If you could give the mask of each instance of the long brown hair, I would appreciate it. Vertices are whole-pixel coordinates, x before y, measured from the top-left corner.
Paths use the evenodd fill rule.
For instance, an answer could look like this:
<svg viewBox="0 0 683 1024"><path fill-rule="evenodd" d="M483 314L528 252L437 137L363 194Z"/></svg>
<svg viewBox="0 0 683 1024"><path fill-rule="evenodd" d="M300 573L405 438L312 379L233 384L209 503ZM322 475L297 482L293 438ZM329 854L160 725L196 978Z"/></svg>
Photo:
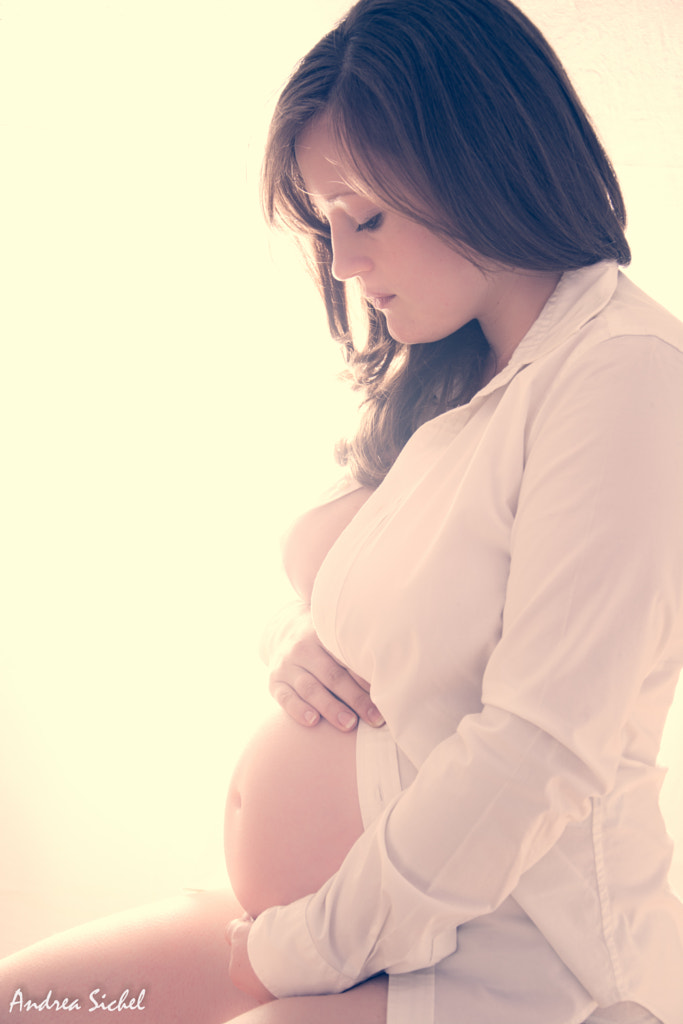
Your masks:
<svg viewBox="0 0 683 1024"><path fill-rule="evenodd" d="M363 186L394 210L417 220L476 261L477 255L510 267L546 272L576 269L607 259L626 265L630 260L623 199L614 170L557 56L536 27L508 0L360 0L296 67L280 97L271 124L263 166L262 195L267 220L297 233L324 299L331 333L342 343L352 379L364 395L363 415L356 437L340 446L339 456L362 482L373 485L381 481L410 435L422 422L466 400L479 388L490 349L475 321L439 342L405 347L391 339L383 317L366 303L366 338L361 341L350 328L350 290L332 276L330 232L307 198L296 160L295 143L308 124L325 111L343 158Z"/></svg>

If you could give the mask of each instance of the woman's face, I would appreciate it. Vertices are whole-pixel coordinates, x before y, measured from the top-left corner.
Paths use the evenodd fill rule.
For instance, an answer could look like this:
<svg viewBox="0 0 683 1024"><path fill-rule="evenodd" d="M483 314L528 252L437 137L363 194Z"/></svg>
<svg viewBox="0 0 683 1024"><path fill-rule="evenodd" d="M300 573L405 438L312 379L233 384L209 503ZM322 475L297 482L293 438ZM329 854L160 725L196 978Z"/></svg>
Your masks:
<svg viewBox="0 0 683 1024"><path fill-rule="evenodd" d="M384 206L373 196L353 191L325 119L313 121L303 134L296 148L297 162L312 202L330 226L333 255L332 273L340 281L357 280L365 297L385 316L389 332L395 340L408 345L435 341L443 338L473 319L479 319L485 332L486 310L495 300L495 274L485 274L424 226Z"/></svg>
<svg viewBox="0 0 683 1024"><path fill-rule="evenodd" d="M384 314L391 337L406 345L432 342L444 338L473 319L477 319L495 355L498 370L504 366L545 305L562 275L557 272L538 272L491 264L484 272L423 225L388 208L373 195L355 190L324 117L313 121L303 133L296 147L297 161L309 196L330 227L333 252L332 272L339 281L357 280L364 295Z"/></svg>

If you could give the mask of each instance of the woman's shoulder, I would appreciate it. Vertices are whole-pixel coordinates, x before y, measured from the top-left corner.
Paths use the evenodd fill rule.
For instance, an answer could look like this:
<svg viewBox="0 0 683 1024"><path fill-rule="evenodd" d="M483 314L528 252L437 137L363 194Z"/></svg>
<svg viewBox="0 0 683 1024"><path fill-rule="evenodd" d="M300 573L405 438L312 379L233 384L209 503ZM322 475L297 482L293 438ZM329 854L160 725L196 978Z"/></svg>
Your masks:
<svg viewBox="0 0 683 1024"><path fill-rule="evenodd" d="M612 299L605 309L602 317L607 337L639 337L653 339L683 353L683 322L670 311L648 294L623 272L620 272L615 292Z"/></svg>
<svg viewBox="0 0 683 1024"><path fill-rule="evenodd" d="M574 386L589 387L596 396L601 387L610 392L621 387L635 387L647 377L653 382L672 383L671 378L683 387L683 322L634 283L627 275L620 271L615 289L607 302L590 317L551 354L550 364L546 369L546 396ZM545 376L541 365L538 376Z"/></svg>

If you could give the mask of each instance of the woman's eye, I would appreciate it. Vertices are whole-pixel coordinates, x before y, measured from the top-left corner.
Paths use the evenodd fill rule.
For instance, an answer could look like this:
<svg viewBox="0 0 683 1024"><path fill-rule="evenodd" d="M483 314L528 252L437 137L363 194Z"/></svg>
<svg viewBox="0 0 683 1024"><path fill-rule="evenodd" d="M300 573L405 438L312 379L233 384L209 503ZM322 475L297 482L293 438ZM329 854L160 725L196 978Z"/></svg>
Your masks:
<svg viewBox="0 0 683 1024"><path fill-rule="evenodd" d="M356 232L367 231L373 231L378 229L381 225L383 221L383 213L378 213L364 222L358 225Z"/></svg>

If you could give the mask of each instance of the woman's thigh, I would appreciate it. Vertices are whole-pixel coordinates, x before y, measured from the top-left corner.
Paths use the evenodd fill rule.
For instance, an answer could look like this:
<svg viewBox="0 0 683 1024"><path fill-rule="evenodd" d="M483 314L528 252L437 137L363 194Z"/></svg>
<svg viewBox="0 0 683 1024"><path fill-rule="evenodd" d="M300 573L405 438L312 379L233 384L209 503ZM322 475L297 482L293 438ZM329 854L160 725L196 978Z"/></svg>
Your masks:
<svg viewBox="0 0 683 1024"><path fill-rule="evenodd" d="M343 734L324 721L310 729L302 728L280 711L258 731L246 749L234 773L226 805L225 836L226 859L232 887L240 902L253 917L268 906L285 904L318 889L336 870L363 829L357 793L355 758L355 733Z"/></svg>
<svg viewBox="0 0 683 1024"><path fill-rule="evenodd" d="M0 962L0 1021L34 1019L41 1022L95 1022L115 1019L153 1024L220 1024L253 1008L256 1002L233 987L228 976L229 949L225 935L226 923L243 912L228 889L185 894L132 911L117 914L54 936Z"/></svg>
<svg viewBox="0 0 683 1024"><path fill-rule="evenodd" d="M228 947L224 932L229 921L247 911L254 916L267 906L286 903L315 890L334 872L363 828L356 791L355 734L342 734L324 722L310 730L301 728L280 712L254 736L241 759L230 787L226 812L226 856L237 892L237 900L228 890L192 893L124 914L118 914L56 936L0 962L0 1013L25 1011L29 1000L46 1008L39 1011L41 1024L63 1020L92 1022L111 1020L113 1010L100 1007L122 1004L125 1019L138 1019L135 1004L145 1008L138 1018L146 1024L213 1024L244 1017L244 1024L277 1024L345 1021L352 1018L359 1024L374 1024L386 1017L386 979L375 979L342 995L281 1000L260 1007L232 986L228 974ZM77 1000L80 1010L67 1010Z"/></svg>
<svg viewBox="0 0 683 1024"><path fill-rule="evenodd" d="M197 892L110 917L54 936L0 962L0 1021L35 1019L44 1024L103 1022L115 1019L140 1020L141 1024L222 1024L234 1020L238 1024L338 1024L380 1024L386 1020L387 979L379 977L339 995L285 999L260 1006L232 986L228 974L228 947L224 932L228 921L242 913L230 891Z"/></svg>

